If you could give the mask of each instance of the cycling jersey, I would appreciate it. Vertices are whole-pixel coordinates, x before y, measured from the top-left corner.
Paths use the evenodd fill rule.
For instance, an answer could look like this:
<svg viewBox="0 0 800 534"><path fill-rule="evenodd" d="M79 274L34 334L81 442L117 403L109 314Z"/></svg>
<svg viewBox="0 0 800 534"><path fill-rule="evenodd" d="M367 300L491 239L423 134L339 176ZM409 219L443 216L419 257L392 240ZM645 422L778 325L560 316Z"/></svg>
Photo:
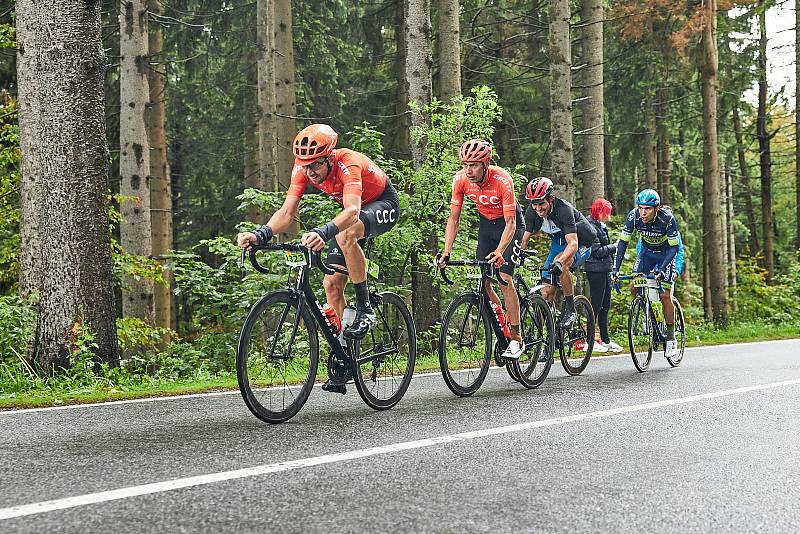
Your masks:
<svg viewBox="0 0 800 534"><path fill-rule="evenodd" d="M641 236L643 244L641 253L637 255L637 258L648 252L648 256L661 259L655 267L659 267L663 270L666 266L671 265L677 254L679 234L676 221L672 214L662 208L658 209L652 221L645 223L641 218L638 208L634 208L628 214L618 243L614 270L618 271L623 260L628 243L633 236L637 234Z"/></svg>
<svg viewBox="0 0 800 534"><path fill-rule="evenodd" d="M589 221L571 203L559 198L555 198L550 214L543 220L530 205L525 211L525 227L528 232L535 233L541 230L549 235L553 241L564 241L566 235L573 233L577 234L580 247L588 247L593 245L597 238L596 231Z"/></svg>
<svg viewBox="0 0 800 534"><path fill-rule="evenodd" d="M346 193L360 196L363 205L372 202L381 196L385 189L388 179L385 173L365 155L349 149L336 149L332 155L332 166L331 171L325 180L318 185L309 179L302 166L296 165L293 170L289 189L287 194L298 198L302 197L308 184L328 194L341 204Z"/></svg>
<svg viewBox="0 0 800 534"><path fill-rule="evenodd" d="M480 215L487 219L492 220L516 214L517 208L513 181L510 175L502 168L490 165L487 170L487 176L480 184L472 183L462 169L454 175L452 187L451 208L461 208L463 204L463 197L466 196L474 201Z"/></svg>
<svg viewBox="0 0 800 534"><path fill-rule="evenodd" d="M681 234L679 231L678 238L678 251L675 258L675 270L678 275L681 275L683 270L685 252ZM636 250L637 256L641 254L641 251L643 246L643 242L640 238L637 244L637 248Z"/></svg>
<svg viewBox="0 0 800 534"><path fill-rule="evenodd" d="M501 239L506 227L506 223L505 218L489 219L481 215L479 218L479 225L476 256L478 260L483 260L499 246ZM500 271L512 275L516 266L520 263L520 249L522 237L524 229L522 221L522 215L521 208L517 207L516 212L516 227L514 236L512 240L503 252L504 264L500 267Z"/></svg>

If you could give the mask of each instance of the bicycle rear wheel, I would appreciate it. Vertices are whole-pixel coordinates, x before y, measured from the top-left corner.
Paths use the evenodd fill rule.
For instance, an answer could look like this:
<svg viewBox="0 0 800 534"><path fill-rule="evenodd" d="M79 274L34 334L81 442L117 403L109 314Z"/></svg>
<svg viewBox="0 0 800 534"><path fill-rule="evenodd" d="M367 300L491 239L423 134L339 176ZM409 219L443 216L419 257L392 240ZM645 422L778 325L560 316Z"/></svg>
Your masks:
<svg viewBox="0 0 800 534"><path fill-rule="evenodd" d="M593 309L588 299L582 295L578 295L573 298L577 316L576 320L566 331L562 331L561 342L559 346L561 363L565 371L570 375L575 376L581 374L588 364L591 357L594 343L595 322Z"/></svg>
<svg viewBox="0 0 800 534"><path fill-rule="evenodd" d="M648 368L652 358L653 351L652 326L650 321L648 304L644 297L638 295L631 303L629 308L628 323L628 333L629 349L634 365L639 372L645 372Z"/></svg>
<svg viewBox="0 0 800 534"><path fill-rule="evenodd" d="M675 333L678 351L675 356L667 358L668 363L673 367L679 366L682 361L684 355L686 339L685 325L683 312L679 301L673 296L672 299L675 309Z"/></svg>
<svg viewBox="0 0 800 534"><path fill-rule="evenodd" d="M355 385L360 395L367 405L377 410L389 409L398 403L405 393L412 379L416 355L416 332L411 314L400 296L390 292L383 292L373 299L378 322L370 331L365 338L353 344L353 353L358 369L354 376Z"/></svg>
<svg viewBox="0 0 800 534"><path fill-rule="evenodd" d="M480 299L475 293L466 293L457 297L447 308L440 331L439 348L439 359L440 367L445 383L454 394L464 397L472 395L479 389L486 377L491 360L492 340L488 314L480 305Z"/></svg>
<svg viewBox="0 0 800 534"><path fill-rule="evenodd" d="M515 379L528 389L536 388L544 382L552 365L552 357L555 345L555 332L554 321L550 307L540 295L534 294L520 301L521 309L521 332L525 345L525 350L518 360L508 367L513 367L516 375Z"/></svg>
<svg viewBox="0 0 800 534"><path fill-rule="evenodd" d="M313 317L306 309L299 315L299 296L286 289L269 294L257 302L250 310L241 331L237 351L237 377L240 390L246 405L255 416L268 423L281 423L293 417L305 403L313 388L318 362L319 350L317 333Z"/></svg>

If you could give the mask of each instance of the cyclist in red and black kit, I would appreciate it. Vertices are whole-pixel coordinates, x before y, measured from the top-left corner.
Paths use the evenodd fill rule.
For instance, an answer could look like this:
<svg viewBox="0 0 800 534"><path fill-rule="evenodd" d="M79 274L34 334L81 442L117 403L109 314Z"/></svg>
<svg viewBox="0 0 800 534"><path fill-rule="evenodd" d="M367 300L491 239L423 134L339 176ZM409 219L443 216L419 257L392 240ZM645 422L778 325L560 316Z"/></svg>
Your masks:
<svg viewBox="0 0 800 534"><path fill-rule="evenodd" d="M267 224L251 232L239 233L238 244L243 248L270 241L274 235L286 230L296 215L307 184L334 198L344 208L331 221L302 235L301 243L316 252L328 245L327 263L347 268L356 293L356 313L353 323L342 332L349 339L361 339L376 322L376 315L370 303L367 284L366 259L361 245L365 238L383 234L395 226L401 213L398 194L385 173L364 154L344 148L335 149L338 135L329 125L313 124L298 133L293 143L295 163L286 199ZM341 318L346 304L344 294L347 277L339 273L325 276L324 283L327 301Z"/></svg>
<svg viewBox="0 0 800 534"><path fill-rule="evenodd" d="M442 268L450 254L457 234L464 196L474 201L479 213L479 225L477 251L477 258L489 260L499 267L501 279L508 284L501 286L511 329L511 340L502 357L506 359L518 359L525 349L520 333L520 305L512 277L514 269L520 260L520 246L523 229L522 211L516 201L513 180L507 171L490 163L493 148L486 140L474 139L464 143L459 152L459 157L463 164L463 169L456 173L453 180L450 213L446 227L444 248L438 264ZM500 300L490 284L486 284L487 295L494 304L500 305Z"/></svg>

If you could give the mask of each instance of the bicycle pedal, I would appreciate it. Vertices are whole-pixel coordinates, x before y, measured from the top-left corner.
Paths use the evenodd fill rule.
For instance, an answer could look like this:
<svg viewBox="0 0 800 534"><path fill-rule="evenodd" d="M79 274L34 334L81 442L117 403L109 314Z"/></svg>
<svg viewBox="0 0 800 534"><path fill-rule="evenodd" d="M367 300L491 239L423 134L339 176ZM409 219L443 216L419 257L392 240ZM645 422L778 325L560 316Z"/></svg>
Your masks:
<svg viewBox="0 0 800 534"><path fill-rule="evenodd" d="M343 394L343 395L347 393L347 389L345 384L335 384L326 382L321 386L324 391L330 392Z"/></svg>

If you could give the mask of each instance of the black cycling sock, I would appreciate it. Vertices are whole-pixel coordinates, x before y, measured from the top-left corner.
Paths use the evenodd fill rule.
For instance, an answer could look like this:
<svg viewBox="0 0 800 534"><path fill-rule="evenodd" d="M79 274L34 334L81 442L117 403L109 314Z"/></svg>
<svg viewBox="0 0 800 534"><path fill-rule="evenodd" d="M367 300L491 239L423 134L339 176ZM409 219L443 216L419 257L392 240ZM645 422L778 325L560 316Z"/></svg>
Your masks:
<svg viewBox="0 0 800 534"><path fill-rule="evenodd" d="M675 326L673 322L672 324L668 323L667 322L666 327L667 338L671 340L675 338Z"/></svg>
<svg viewBox="0 0 800 534"><path fill-rule="evenodd" d="M369 292L366 281L354 284L356 296L356 308L362 310L370 307L369 304Z"/></svg>

